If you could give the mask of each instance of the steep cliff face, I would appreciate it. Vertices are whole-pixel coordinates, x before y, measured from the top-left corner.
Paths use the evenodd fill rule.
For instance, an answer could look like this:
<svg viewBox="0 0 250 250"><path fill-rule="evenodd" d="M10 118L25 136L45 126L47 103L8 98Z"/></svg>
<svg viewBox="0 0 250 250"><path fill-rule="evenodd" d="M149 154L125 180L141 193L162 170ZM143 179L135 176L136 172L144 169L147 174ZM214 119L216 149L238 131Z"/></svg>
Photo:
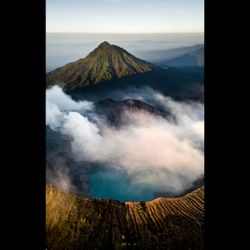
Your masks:
<svg viewBox="0 0 250 250"><path fill-rule="evenodd" d="M110 250L131 249L156 250L167 249L174 250L195 249L199 250L203 249L204 215L204 187L200 188L182 197L174 198L160 198L147 202L127 202L123 203L113 200L84 198L58 190L50 185L47 185L46 192L46 218L47 246L48 250L75 250L79 249L90 250L108 249Z"/></svg>

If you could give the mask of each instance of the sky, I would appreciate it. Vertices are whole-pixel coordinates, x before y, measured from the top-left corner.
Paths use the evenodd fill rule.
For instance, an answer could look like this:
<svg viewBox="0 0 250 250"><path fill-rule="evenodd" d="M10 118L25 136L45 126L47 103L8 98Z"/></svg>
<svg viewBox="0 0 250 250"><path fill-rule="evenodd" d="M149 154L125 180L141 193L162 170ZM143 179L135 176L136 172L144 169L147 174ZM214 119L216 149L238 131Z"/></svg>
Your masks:
<svg viewBox="0 0 250 250"><path fill-rule="evenodd" d="M57 33L192 33L204 31L204 0L46 0L46 32Z"/></svg>

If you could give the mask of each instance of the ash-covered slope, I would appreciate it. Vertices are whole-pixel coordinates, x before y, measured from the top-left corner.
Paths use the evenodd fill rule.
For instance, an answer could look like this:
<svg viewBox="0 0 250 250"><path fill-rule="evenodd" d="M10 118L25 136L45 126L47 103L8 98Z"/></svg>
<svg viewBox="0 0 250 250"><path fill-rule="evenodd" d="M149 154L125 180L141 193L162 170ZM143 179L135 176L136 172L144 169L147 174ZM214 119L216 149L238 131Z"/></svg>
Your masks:
<svg viewBox="0 0 250 250"><path fill-rule="evenodd" d="M199 250L203 249L204 217L204 187L198 189L193 192L182 197L174 198L160 198L147 202L127 202L123 203L113 200L84 198L61 191L47 184L46 191L46 218L47 248L51 250L74 250L113 249L118 250L123 249L152 250L150 249L160 250L164 249L173 250L181 250L186 249Z"/></svg>
<svg viewBox="0 0 250 250"><path fill-rule="evenodd" d="M47 74L46 80L47 86L53 85L57 84L67 89L73 89L114 79L122 78L123 77L152 71L157 68L145 61L139 59L129 53L125 50L115 45L112 45L107 42L103 42L85 58L80 59L75 62L70 63Z"/></svg>

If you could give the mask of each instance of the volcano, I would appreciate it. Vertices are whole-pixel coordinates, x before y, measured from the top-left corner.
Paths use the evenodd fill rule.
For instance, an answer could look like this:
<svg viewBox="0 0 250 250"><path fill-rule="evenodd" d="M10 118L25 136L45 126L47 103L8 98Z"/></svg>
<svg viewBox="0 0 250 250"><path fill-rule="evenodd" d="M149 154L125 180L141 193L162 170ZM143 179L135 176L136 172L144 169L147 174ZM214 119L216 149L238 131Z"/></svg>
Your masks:
<svg viewBox="0 0 250 250"><path fill-rule="evenodd" d="M127 76L140 74L157 70L157 67L153 65L134 56L122 48L115 45L112 45L105 41L102 43L85 57L80 59L76 61L65 65L47 74L46 81L47 87L51 85L58 85L67 89L76 89L85 86L96 84L114 79L118 79Z"/></svg>

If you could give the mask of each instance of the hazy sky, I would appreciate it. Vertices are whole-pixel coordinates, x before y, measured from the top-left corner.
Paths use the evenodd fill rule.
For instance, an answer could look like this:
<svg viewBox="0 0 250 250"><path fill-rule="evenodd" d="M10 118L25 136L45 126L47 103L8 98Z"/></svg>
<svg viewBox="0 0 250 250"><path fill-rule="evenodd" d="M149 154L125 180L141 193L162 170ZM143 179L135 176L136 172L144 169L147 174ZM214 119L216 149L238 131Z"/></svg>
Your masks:
<svg viewBox="0 0 250 250"><path fill-rule="evenodd" d="M204 32L204 0L47 0L46 9L46 26L47 32L75 32L98 33L148 33L171 32Z"/></svg>

